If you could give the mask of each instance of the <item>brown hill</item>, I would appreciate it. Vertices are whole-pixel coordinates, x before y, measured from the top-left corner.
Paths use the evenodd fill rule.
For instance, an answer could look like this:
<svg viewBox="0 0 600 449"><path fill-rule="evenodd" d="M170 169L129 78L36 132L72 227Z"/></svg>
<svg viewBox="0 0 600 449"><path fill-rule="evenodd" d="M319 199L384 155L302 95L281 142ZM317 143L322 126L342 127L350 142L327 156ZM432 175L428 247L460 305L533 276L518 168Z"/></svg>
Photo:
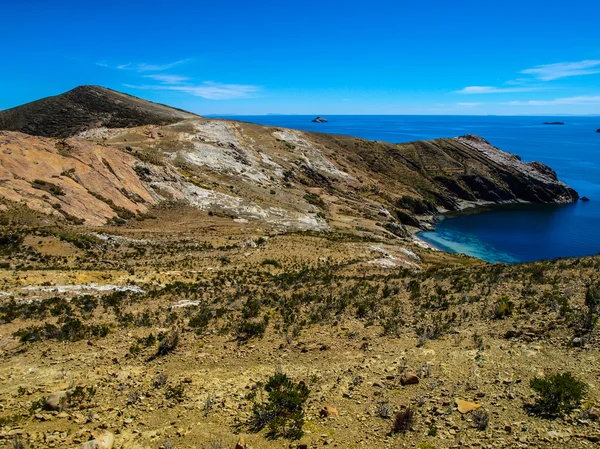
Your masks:
<svg viewBox="0 0 600 449"><path fill-rule="evenodd" d="M25 203L29 209L89 225L98 225L112 221L121 222L145 213L155 205L174 201L186 204L193 209L263 226L278 232L344 230L369 235L406 237L418 229L427 228L439 212L495 203L567 203L578 199L577 193L558 180L551 169L539 163L523 163L517 156L501 151L477 136L396 144L219 120L194 119L162 127L150 126L87 132L88 138L50 139L9 132L0 132L0 194L7 207Z"/></svg>
<svg viewBox="0 0 600 449"><path fill-rule="evenodd" d="M45 98L0 112L0 129L21 132L33 135L52 137L68 137L89 129L102 127L111 128L124 128L150 124L165 124L172 123L185 119L198 117L194 114L159 104L158 104L98 86L84 85L59 95Z"/></svg>

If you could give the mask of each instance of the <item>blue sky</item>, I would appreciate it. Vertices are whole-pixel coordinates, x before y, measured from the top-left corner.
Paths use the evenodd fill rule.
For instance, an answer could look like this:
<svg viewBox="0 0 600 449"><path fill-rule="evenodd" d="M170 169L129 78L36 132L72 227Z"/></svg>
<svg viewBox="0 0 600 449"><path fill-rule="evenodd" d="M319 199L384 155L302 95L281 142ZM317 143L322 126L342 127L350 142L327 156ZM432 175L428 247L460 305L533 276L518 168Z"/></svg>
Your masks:
<svg viewBox="0 0 600 449"><path fill-rule="evenodd" d="M593 0L563 2L530 0L492 2L466 0L417 2L377 0L283 1L152 1L76 1L0 0L0 10L4 19L0 31L0 110L46 96L58 94L82 84L96 84L202 114L265 114L269 113L314 114L495 114L524 115L600 114L600 2Z"/></svg>

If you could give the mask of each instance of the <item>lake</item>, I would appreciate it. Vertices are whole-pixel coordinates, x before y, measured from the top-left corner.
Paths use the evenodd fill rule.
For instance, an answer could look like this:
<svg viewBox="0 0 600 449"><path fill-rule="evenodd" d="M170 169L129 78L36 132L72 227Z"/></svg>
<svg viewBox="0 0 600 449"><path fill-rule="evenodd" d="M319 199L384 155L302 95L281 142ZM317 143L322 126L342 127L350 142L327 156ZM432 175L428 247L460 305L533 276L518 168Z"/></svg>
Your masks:
<svg viewBox="0 0 600 449"><path fill-rule="evenodd" d="M329 133L345 134L368 139L400 143L415 140L474 134L482 136L500 149L520 155L524 161L540 161L553 168L560 179L592 201L560 206L534 206L504 207L483 213L443 217L436 226L436 231L420 233L421 238L442 250L467 254L492 262L519 262L564 257L575 257L600 253L600 133L595 132L600 126L600 117L564 117L448 116L402 116L346 115L326 116L328 123L311 123L315 116L295 115L266 115L262 116L234 116L225 118L274 126ZM565 125L546 125L542 122L564 121Z"/></svg>

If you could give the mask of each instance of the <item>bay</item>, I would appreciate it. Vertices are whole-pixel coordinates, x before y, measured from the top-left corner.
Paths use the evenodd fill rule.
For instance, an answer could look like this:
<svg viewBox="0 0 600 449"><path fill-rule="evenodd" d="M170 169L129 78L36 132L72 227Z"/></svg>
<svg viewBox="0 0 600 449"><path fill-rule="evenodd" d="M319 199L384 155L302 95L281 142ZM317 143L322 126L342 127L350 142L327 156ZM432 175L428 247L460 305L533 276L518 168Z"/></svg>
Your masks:
<svg viewBox="0 0 600 449"><path fill-rule="evenodd" d="M463 253L492 262L520 262L565 257L576 257L600 253L600 133L595 132L600 126L600 117L468 116L406 116L344 115L326 116L328 123L311 123L315 116L297 115L266 115L262 116L231 116L226 118L272 126L319 132L350 135L372 140L400 143L416 140L474 134L481 136L499 148L520 155L524 161L541 161L557 171L558 177L592 201L560 206L544 206L504 207L481 213L443 217L436 226L436 231L418 234L421 238L442 250ZM547 125L543 122L564 122L564 125Z"/></svg>

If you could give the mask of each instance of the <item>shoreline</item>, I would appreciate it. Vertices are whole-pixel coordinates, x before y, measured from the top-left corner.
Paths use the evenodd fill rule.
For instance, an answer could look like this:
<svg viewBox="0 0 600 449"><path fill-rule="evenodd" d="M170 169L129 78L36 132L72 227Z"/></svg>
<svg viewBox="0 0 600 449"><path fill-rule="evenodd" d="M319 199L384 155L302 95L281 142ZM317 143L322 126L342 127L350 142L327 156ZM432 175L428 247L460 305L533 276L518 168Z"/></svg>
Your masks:
<svg viewBox="0 0 600 449"><path fill-rule="evenodd" d="M426 232L438 233L437 224L445 219L463 217L482 214L488 212L514 210L521 210L528 211L538 209L543 209L558 208L562 206L575 205L577 201L566 203L550 203L543 204L517 200L499 203L487 201L462 201L459 205L460 209L455 211L440 209L439 214L428 216L424 216L420 221L427 229L410 228L411 236L411 241L419 247L435 251L445 252L451 254L461 254L481 260L487 263L507 263L511 264L524 262L521 260L494 262L490 261L476 255L476 251L462 252L453 249L449 246L441 244L437 245L433 242L424 238L420 235ZM498 256L504 253L497 251ZM468 245L467 248L471 249Z"/></svg>

